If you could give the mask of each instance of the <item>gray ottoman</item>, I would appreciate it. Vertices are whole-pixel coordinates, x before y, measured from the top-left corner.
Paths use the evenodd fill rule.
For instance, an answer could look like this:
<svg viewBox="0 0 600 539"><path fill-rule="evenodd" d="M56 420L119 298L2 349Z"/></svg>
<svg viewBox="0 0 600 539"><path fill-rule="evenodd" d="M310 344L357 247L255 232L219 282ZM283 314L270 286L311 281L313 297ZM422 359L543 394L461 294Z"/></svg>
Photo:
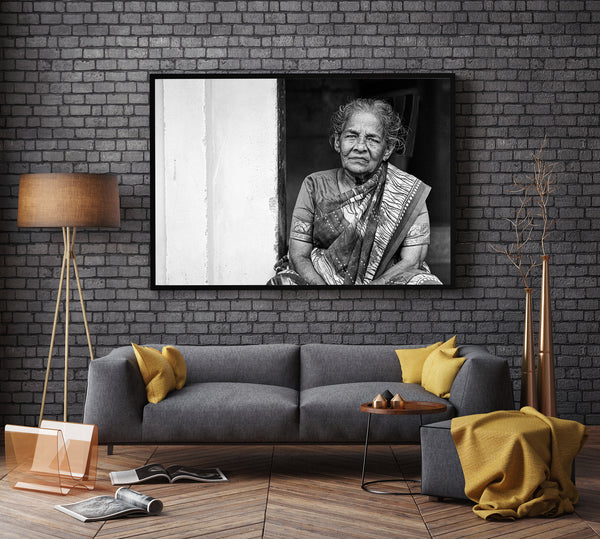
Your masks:
<svg viewBox="0 0 600 539"><path fill-rule="evenodd" d="M445 497L468 500L464 492L465 482L464 476L456 448L451 433L451 419L421 426L420 430L421 440L421 494L440 499ZM575 485L575 460L572 462L571 480Z"/></svg>
<svg viewBox="0 0 600 539"><path fill-rule="evenodd" d="M441 498L448 497L460 499L468 499L464 492L465 482L463 473L458 455L451 433L451 419L439 422L423 425L420 430L421 440L421 494Z"/></svg>

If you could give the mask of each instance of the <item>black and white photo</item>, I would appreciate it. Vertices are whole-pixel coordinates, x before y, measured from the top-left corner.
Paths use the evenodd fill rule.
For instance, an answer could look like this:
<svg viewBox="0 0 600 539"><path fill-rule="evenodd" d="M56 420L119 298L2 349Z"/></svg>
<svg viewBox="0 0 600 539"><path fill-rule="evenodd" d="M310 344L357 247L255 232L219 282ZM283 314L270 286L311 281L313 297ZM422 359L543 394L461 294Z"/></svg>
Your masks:
<svg viewBox="0 0 600 539"><path fill-rule="evenodd" d="M453 281L452 208L454 168L453 142L454 78L450 75L288 77L250 77L154 76L152 80L153 130L153 279L154 287L252 286L449 286Z"/></svg>

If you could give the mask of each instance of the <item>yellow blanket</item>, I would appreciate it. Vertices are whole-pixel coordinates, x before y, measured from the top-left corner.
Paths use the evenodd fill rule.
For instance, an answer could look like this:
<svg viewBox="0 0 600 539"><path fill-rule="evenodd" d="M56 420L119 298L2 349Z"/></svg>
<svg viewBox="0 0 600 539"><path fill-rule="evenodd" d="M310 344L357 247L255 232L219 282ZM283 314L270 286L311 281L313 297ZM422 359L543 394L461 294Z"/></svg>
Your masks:
<svg viewBox="0 0 600 539"><path fill-rule="evenodd" d="M545 416L533 408L525 407L518 411L503 411L453 418L451 430L465 476L465 494L477 504L473 509L476 514L485 519L514 519L529 516L544 516L551 517L573 512L573 506L578 500L578 493L571 479L572 461L582 447L588 435L586 427L580 423Z"/></svg>

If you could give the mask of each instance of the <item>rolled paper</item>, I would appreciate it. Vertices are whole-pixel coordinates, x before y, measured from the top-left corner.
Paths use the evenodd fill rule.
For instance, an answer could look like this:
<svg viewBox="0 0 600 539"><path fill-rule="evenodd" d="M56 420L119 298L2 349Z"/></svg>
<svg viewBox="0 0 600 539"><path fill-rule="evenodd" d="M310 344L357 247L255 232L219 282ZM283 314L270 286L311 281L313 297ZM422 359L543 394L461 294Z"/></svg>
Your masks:
<svg viewBox="0 0 600 539"><path fill-rule="evenodd" d="M387 406L387 402L381 394L378 394L376 398L374 399L372 404L374 409L375 408L386 408Z"/></svg>
<svg viewBox="0 0 600 539"><path fill-rule="evenodd" d="M404 408L406 404L405 400L401 395L397 394L392 398L391 403L391 407L394 408Z"/></svg>

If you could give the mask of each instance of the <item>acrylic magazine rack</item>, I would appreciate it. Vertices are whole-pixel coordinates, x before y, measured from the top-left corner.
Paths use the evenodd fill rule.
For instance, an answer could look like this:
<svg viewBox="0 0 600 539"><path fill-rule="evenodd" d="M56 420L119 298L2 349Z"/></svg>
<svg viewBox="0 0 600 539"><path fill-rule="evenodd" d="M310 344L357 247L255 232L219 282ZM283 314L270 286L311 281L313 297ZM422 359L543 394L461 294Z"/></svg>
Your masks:
<svg viewBox="0 0 600 539"><path fill-rule="evenodd" d="M43 420L39 428L13 425L5 425L5 436L6 458L9 482L13 488L32 490L65 495L73 488L94 489L95 485L98 451L98 430L96 425L51 421Z"/></svg>

